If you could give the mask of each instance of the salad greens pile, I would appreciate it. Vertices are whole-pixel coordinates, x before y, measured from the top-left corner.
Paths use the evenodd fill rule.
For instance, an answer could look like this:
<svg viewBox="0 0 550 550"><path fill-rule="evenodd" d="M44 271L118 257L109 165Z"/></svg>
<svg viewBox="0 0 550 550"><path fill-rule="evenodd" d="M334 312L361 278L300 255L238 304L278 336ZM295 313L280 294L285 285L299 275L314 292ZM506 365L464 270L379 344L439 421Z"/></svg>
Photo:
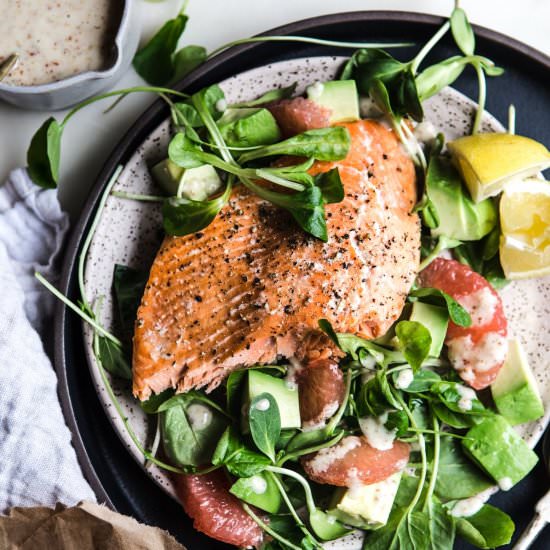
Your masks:
<svg viewBox="0 0 550 550"><path fill-rule="evenodd" d="M202 475L222 468L231 479L230 492L241 501L245 510L270 537L264 549L320 549L322 542L343 537L356 527L366 530L365 548L377 550L398 549L452 549L457 534L479 548L492 548L509 543L515 526L507 514L485 503L479 493L489 496L496 482L509 487L529 472L537 458L484 397L464 387L446 357L442 342L449 321L466 328L472 321L467 311L449 295L434 288L413 288L402 316L385 336L375 341L335 332L327 320L319 319L319 326L344 354L339 366L345 381L345 393L335 413L321 425L306 431L300 421L299 390L290 383L294 371L285 361L232 372L221 387L208 394L197 390L178 395L169 389L139 404L157 425L153 446L147 450L135 434L117 400L107 373L127 383L131 378L131 342L134 320L149 273L120 265L114 266L113 285L118 317L118 338L100 324L101 299L89 302L83 276L86 255L106 199L111 193L122 198L162 202L163 228L168 235L185 235L206 228L226 205L238 184L286 211L305 232L323 241L328 241L324 204L343 201L344 192L337 168L313 177L309 172L315 160L336 161L347 157L351 139L345 126L335 126L312 130L284 139L267 104L294 96L295 86L272 90L252 101L228 105L222 89L215 84L190 95L165 87L208 58L204 49L194 45L175 51L188 17L183 12L167 23L134 58L135 69L152 85L105 93L72 109L61 123L50 117L35 134L28 151L29 174L38 185L55 188L58 180L61 138L65 125L78 111L94 101L135 92L155 92L168 104L174 133L168 148L168 157L157 170L166 195L145 196L111 192L120 169L108 183L79 259L80 304L74 305L39 275L39 280L94 328L94 352L105 384L128 433L147 461L174 473ZM498 258L499 227L497 210L491 198L475 204L445 152L442 134L424 148L414 136L412 121L421 122L424 116L422 102L456 80L467 66L473 66L479 80L479 99L471 131L478 132L485 102L485 75L496 76L503 71L486 58L475 54L475 36L463 10L456 6L451 17L411 61L401 62L376 45L362 45L343 66L338 79L354 82L362 97L369 97L392 126L416 163L421 198L415 208L422 220L422 268L446 248L497 286L505 284ZM394 479L395 492L382 480L380 487L390 495L383 502L363 501L364 510L345 504L356 497L333 486L309 480L302 465L305 456L343 444L347 438L363 434L363 420L376 421L383 432L412 446L408 467ZM460 53L419 71L428 53L450 29ZM183 173L206 167L214 189L195 196L185 188ZM444 331L439 335L413 315L417 303L438 315ZM249 40L298 40L350 47L350 43L337 43L302 37L261 37ZM387 520L377 521L370 517L369 506L387 509ZM503 464L514 463L514 471L490 463L486 456L496 453ZM273 164L273 158L294 158L290 164ZM263 379L260 390L254 379Z"/></svg>

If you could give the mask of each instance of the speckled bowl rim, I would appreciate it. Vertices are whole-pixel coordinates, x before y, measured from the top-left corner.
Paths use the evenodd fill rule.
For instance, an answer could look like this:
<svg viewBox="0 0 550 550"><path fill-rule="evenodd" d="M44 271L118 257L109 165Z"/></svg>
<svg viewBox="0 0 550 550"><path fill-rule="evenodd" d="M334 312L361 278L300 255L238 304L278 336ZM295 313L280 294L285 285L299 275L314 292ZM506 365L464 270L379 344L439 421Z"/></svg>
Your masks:
<svg viewBox="0 0 550 550"><path fill-rule="evenodd" d="M85 71L66 78L49 83L29 86L20 86L4 84L0 81L0 92L5 91L15 95L31 95L43 93L50 93L65 89L89 80L96 80L109 78L117 72L120 67L123 60L123 43L127 34L131 32L132 9L136 9L132 4L133 0L124 0L123 8L118 29L115 36L113 47L117 53L114 61L108 69L95 71Z"/></svg>
<svg viewBox="0 0 550 550"><path fill-rule="evenodd" d="M162 100L156 100L137 120L135 124L129 129L108 158L93 187L83 208L81 216L72 231L67 247L63 263L64 267L59 287L62 293L68 294L71 288L77 258L85 232L90 223L103 189L124 156L142 141L144 130L150 127L166 109ZM115 509L110 497L93 465L80 432L74 410L67 375L65 327L67 322L67 309L59 302L56 308L54 324L54 365L59 381L58 390L64 416L73 436L72 440L83 472L100 501ZM410 24L441 25L446 19L442 17L426 14L397 11L356 11L310 18L278 27L265 32L259 36L305 33L319 26L361 21L390 21ZM261 42L232 47L213 58L191 73L175 87L180 90L191 88L196 81L232 60L245 54L249 55L262 46ZM550 57L535 49L507 36L483 27L474 26L477 35L506 49L526 56L540 65L539 69L550 72Z"/></svg>

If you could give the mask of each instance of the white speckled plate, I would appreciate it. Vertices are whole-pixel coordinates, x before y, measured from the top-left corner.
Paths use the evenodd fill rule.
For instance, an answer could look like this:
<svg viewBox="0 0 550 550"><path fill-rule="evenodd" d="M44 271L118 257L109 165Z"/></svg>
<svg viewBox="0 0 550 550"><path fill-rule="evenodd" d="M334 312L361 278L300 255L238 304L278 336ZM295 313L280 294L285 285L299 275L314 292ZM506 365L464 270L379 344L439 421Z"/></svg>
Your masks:
<svg viewBox="0 0 550 550"><path fill-rule="evenodd" d="M153 259L161 240L161 219L158 205L121 199L110 196L107 202L88 254L85 276L88 298L92 302L101 296L105 297L101 322L109 328L113 323L113 303L111 295L113 265L117 263L143 269L148 267ZM518 337L524 345L538 381L547 412L542 420L518 428L531 446L535 445L544 430L550 415L550 334L550 278L513 282L502 291L511 336ZM318 57L281 62L242 73L221 83L229 103L251 99L276 86L288 85L296 81L300 84L297 92L302 92L306 86L318 80L332 79L343 58L331 57ZM165 157L169 136L169 125L167 120L149 136L125 166L114 188L134 193L155 194L156 190L148 171L148 167ZM425 103L426 116L450 141L468 132L473 108L473 102L453 89L448 88ZM98 372L91 348L92 333L88 325L83 325L89 364L99 397L118 435L138 462L143 465L143 457L133 444L111 403ZM154 430L130 394L119 390L117 395L137 435L146 446L150 444ZM167 492L174 495L168 476L156 466L146 468L146 472ZM484 131L502 131L503 127L491 115L484 115Z"/></svg>

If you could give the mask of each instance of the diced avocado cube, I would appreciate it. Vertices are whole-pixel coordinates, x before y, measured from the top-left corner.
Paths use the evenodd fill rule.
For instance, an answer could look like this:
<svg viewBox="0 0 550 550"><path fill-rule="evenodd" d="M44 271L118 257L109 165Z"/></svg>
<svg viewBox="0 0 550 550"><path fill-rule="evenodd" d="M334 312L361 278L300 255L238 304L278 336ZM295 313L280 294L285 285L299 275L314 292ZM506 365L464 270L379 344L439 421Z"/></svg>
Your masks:
<svg viewBox="0 0 550 550"><path fill-rule="evenodd" d="M176 195L179 189L182 195L190 200L203 201L220 189L222 183L220 177L214 167L210 165L204 165L197 167L188 169L184 169L176 165L169 159L165 159L153 167L151 171L154 178L161 187L171 196Z"/></svg>
<svg viewBox="0 0 550 550"><path fill-rule="evenodd" d="M427 304L418 301L413 303L409 320L418 322L425 326L430 332L432 340L429 355L433 357L439 357L442 349L446 334L449 320L448 314L446 309L438 306Z"/></svg>
<svg viewBox="0 0 550 550"><path fill-rule="evenodd" d="M176 195L180 180L184 172L184 168L178 166L169 159L165 159L154 166L151 170L151 174L154 179L165 192L171 196Z"/></svg>
<svg viewBox="0 0 550 550"><path fill-rule="evenodd" d="M355 80L341 80L339 81L317 82L307 88L307 95L310 100L331 111L330 120L330 124L334 124L340 122L350 122L359 120L359 100Z"/></svg>
<svg viewBox="0 0 550 550"><path fill-rule="evenodd" d="M270 513L276 514L280 508L282 500L280 491L270 475L259 473L255 475L247 478L240 478L231 486L230 492L245 502Z"/></svg>
<svg viewBox="0 0 550 550"><path fill-rule="evenodd" d="M501 415L505 417L511 425L516 425L535 420L543 416L544 409L535 378L529 366L527 358L519 340L510 340L506 360L491 388L492 395L497 409Z"/></svg>
<svg viewBox="0 0 550 550"><path fill-rule="evenodd" d="M281 133L277 123L270 111L264 108L231 108L226 110L224 115L216 122L224 139L229 146L236 147L243 147L273 144L281 140Z"/></svg>
<svg viewBox="0 0 550 550"><path fill-rule="evenodd" d="M278 405L281 421L281 429L298 428L301 426L298 391L296 387L289 387L284 379L274 377L254 369L248 371L248 377L246 388L245 403L250 403L254 398L263 393L270 393L273 397ZM248 432L248 420L243 413L242 425L243 431ZM249 408L245 406L245 411Z"/></svg>
<svg viewBox="0 0 550 550"><path fill-rule="evenodd" d="M349 488L342 488L337 490L332 500L329 514L334 516L343 523L360 528L376 529L386 524L391 511L403 472L397 472L386 479L377 483L366 485L359 485Z"/></svg>
<svg viewBox="0 0 550 550"><path fill-rule="evenodd" d="M485 418L469 430L462 442L463 448L467 454L472 459L503 488L509 489L527 475L538 461L537 455L530 449L526 443L516 432L503 416L493 415Z"/></svg>

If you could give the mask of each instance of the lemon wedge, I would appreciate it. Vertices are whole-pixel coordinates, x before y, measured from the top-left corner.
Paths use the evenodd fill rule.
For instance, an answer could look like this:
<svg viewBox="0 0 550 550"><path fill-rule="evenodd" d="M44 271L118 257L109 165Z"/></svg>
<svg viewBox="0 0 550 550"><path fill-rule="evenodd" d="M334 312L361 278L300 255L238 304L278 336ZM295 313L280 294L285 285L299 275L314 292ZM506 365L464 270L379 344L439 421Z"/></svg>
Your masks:
<svg viewBox="0 0 550 550"><path fill-rule="evenodd" d="M550 153L544 145L530 138L506 133L487 133L462 137L448 144L448 148L454 162L470 192L472 198L476 203L500 193L507 182L513 179L526 177L534 175L550 166Z"/></svg>
<svg viewBox="0 0 550 550"><path fill-rule="evenodd" d="M506 279L519 279L544 276L550 273L550 182L541 179L529 178L508 183L500 200L500 220L502 233L500 245L500 260Z"/></svg>

